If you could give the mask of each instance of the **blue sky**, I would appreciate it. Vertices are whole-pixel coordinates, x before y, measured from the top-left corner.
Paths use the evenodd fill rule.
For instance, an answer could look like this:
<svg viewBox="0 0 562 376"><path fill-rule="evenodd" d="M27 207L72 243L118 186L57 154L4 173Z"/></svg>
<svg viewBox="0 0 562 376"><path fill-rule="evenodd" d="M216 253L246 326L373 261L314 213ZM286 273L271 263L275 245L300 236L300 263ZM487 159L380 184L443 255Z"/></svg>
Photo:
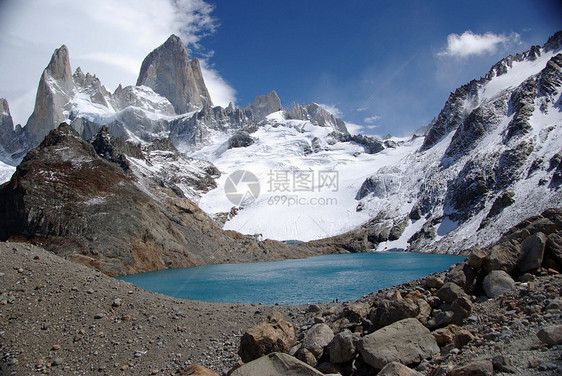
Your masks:
<svg viewBox="0 0 562 376"><path fill-rule="evenodd" d="M287 0L274 7L270 1L213 1L214 13L220 24L215 34L203 40L203 46L215 52L211 60L224 78L237 90L237 103L244 106L258 95L276 89L285 107L294 102L309 103L313 101L336 107L346 121L370 127L363 130L367 133L402 135L430 122L442 107L450 92L459 86L486 73L493 64L508 54L524 51L534 44L542 45L551 34L562 28L562 8L551 1L349 1ZM468 30L476 34L506 35L507 41L497 45L495 50L476 55L462 57L440 54L447 46L447 38L451 33L461 35Z"/></svg>
<svg viewBox="0 0 562 376"><path fill-rule="evenodd" d="M143 58L173 33L180 35L187 45L191 57L202 58L205 79L215 103L225 106L231 100L244 107L257 96L276 89L286 108L293 103L321 103L346 121L361 126L363 133L405 135L437 116L449 94L459 86L486 73L493 64L506 55L524 51L534 44L542 45L550 35L562 28L562 8L557 1L543 0L480 1L324 0L286 0L277 2L258 0L99 0L92 2L65 0L0 0L0 97L7 98L16 122L24 124L31 113L39 78L54 49L65 43L69 47L72 70L80 66L84 72L95 73L111 92L120 84L134 85Z"/></svg>

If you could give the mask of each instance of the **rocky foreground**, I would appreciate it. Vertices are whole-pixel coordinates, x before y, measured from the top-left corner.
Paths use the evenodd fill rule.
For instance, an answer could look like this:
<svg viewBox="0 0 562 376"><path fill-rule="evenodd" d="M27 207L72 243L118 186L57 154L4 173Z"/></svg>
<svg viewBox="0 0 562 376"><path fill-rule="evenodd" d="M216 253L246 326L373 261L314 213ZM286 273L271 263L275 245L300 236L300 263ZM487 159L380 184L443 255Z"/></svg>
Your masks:
<svg viewBox="0 0 562 376"><path fill-rule="evenodd" d="M68 261L40 248L21 243L0 243L0 365L2 374L125 375L287 375L469 375L515 374L520 375L559 375L562 371L562 277L559 273L562 262L562 210L549 210L540 216L529 219L513 229L495 245L486 249L473 249L466 261L451 267L449 271L376 292L355 302L290 307L235 304L216 304L176 299L144 291L79 264Z"/></svg>

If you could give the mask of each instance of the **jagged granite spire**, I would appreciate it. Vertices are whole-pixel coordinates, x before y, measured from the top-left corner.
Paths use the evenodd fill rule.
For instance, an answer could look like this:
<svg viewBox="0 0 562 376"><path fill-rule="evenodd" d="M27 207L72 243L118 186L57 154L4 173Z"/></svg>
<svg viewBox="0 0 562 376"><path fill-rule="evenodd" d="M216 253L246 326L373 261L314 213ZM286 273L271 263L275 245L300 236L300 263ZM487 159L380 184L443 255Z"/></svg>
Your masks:
<svg viewBox="0 0 562 376"><path fill-rule="evenodd" d="M136 85L139 86L143 85L151 88L157 93L167 98L172 104L177 114L181 114L207 106L212 106L212 101L203 79L198 59L194 59L190 62L184 45L179 37L175 35L171 35L166 42L154 50L144 59Z"/></svg>
<svg viewBox="0 0 562 376"><path fill-rule="evenodd" d="M257 96L253 104L247 106L247 108L252 110L254 114L256 120L262 120L268 115L274 112L279 111L283 109L280 98L275 91L271 91L266 95Z"/></svg>
<svg viewBox="0 0 562 376"><path fill-rule="evenodd" d="M60 123L65 121L67 117L63 112L70 109L67 106L74 89L74 84L69 59L69 53L66 46L62 45L60 48L55 50L49 63L43 72L39 83L34 110L27 123L26 128L27 133L33 137L32 145L38 145L49 132L57 127Z"/></svg>

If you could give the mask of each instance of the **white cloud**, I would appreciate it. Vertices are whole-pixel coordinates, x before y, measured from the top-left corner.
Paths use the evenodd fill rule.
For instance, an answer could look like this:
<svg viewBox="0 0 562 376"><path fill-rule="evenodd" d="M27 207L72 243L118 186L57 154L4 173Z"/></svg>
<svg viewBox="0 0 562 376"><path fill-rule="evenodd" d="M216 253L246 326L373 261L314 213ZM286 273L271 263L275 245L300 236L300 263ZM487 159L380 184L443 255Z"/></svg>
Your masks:
<svg viewBox="0 0 562 376"><path fill-rule="evenodd" d="M377 115L372 115L374 116L366 117L364 120L365 123L374 123L381 119L381 116Z"/></svg>
<svg viewBox="0 0 562 376"><path fill-rule="evenodd" d="M362 133L364 127L361 125L348 122L345 122L347 128L350 134L354 135Z"/></svg>
<svg viewBox="0 0 562 376"><path fill-rule="evenodd" d="M489 53L495 53L500 45L506 45L512 43L520 43L520 36L516 33L512 33L508 35L502 34L495 34L490 32L483 34L476 34L469 30L467 30L462 35L454 34L449 34L447 38L447 45L446 49L438 54L440 56L448 56L464 58L474 55L481 55Z"/></svg>
<svg viewBox="0 0 562 376"><path fill-rule="evenodd" d="M343 114L336 105L330 104L326 104L318 103L319 106L337 118L341 118L343 115Z"/></svg>
<svg viewBox="0 0 562 376"><path fill-rule="evenodd" d="M201 51L201 38L216 31L218 23L212 16L213 7L202 0L108 0L86 1L64 0L9 0L0 2L0 77L0 96L8 100L15 123L25 124L34 107L34 94L40 77L54 50L64 44L69 48L72 69L79 67L86 73L96 74L111 92L120 84L135 85L142 61L148 53L160 45L173 33L181 37L193 57L192 51ZM220 77L219 73L208 65L203 71L213 101L218 104L234 99L235 91Z"/></svg>
<svg viewBox="0 0 562 376"><path fill-rule="evenodd" d="M229 85L220 75L218 71L209 66L207 59L200 59L201 68L205 83L209 91L214 105L224 107L228 106L230 102L236 103L236 90Z"/></svg>

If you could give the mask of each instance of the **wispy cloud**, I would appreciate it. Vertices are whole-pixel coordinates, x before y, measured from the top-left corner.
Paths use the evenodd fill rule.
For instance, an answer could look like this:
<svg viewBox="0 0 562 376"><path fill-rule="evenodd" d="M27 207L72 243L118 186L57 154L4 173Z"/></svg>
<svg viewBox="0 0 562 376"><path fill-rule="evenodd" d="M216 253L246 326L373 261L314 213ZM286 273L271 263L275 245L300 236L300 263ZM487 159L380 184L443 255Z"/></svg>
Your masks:
<svg viewBox="0 0 562 376"><path fill-rule="evenodd" d="M331 104L326 104L318 103L318 105L322 108L327 111L335 117L337 118L341 118L343 115L342 111L335 105Z"/></svg>
<svg viewBox="0 0 562 376"><path fill-rule="evenodd" d="M359 134L363 132L364 128L362 125L356 124L355 123L345 122L347 128L350 134L354 135Z"/></svg>
<svg viewBox="0 0 562 376"><path fill-rule="evenodd" d="M220 75L220 73L209 64L208 60L204 59L200 59L201 68L205 83L210 93L213 104L224 107L228 106L230 102L236 104L236 90L227 83Z"/></svg>
<svg viewBox="0 0 562 376"><path fill-rule="evenodd" d="M364 120L365 123L367 123L371 124L376 122L381 119L381 116L377 115L373 115L373 116L366 117Z"/></svg>
<svg viewBox="0 0 562 376"><path fill-rule="evenodd" d="M506 45L520 42L520 35L516 33L512 33L508 35L504 34L495 34L490 32L483 34L476 34L469 30L460 35L454 33L448 35L446 48L442 51L438 53L438 56L448 56L452 57L465 58L476 55L492 54L496 52L501 45Z"/></svg>

